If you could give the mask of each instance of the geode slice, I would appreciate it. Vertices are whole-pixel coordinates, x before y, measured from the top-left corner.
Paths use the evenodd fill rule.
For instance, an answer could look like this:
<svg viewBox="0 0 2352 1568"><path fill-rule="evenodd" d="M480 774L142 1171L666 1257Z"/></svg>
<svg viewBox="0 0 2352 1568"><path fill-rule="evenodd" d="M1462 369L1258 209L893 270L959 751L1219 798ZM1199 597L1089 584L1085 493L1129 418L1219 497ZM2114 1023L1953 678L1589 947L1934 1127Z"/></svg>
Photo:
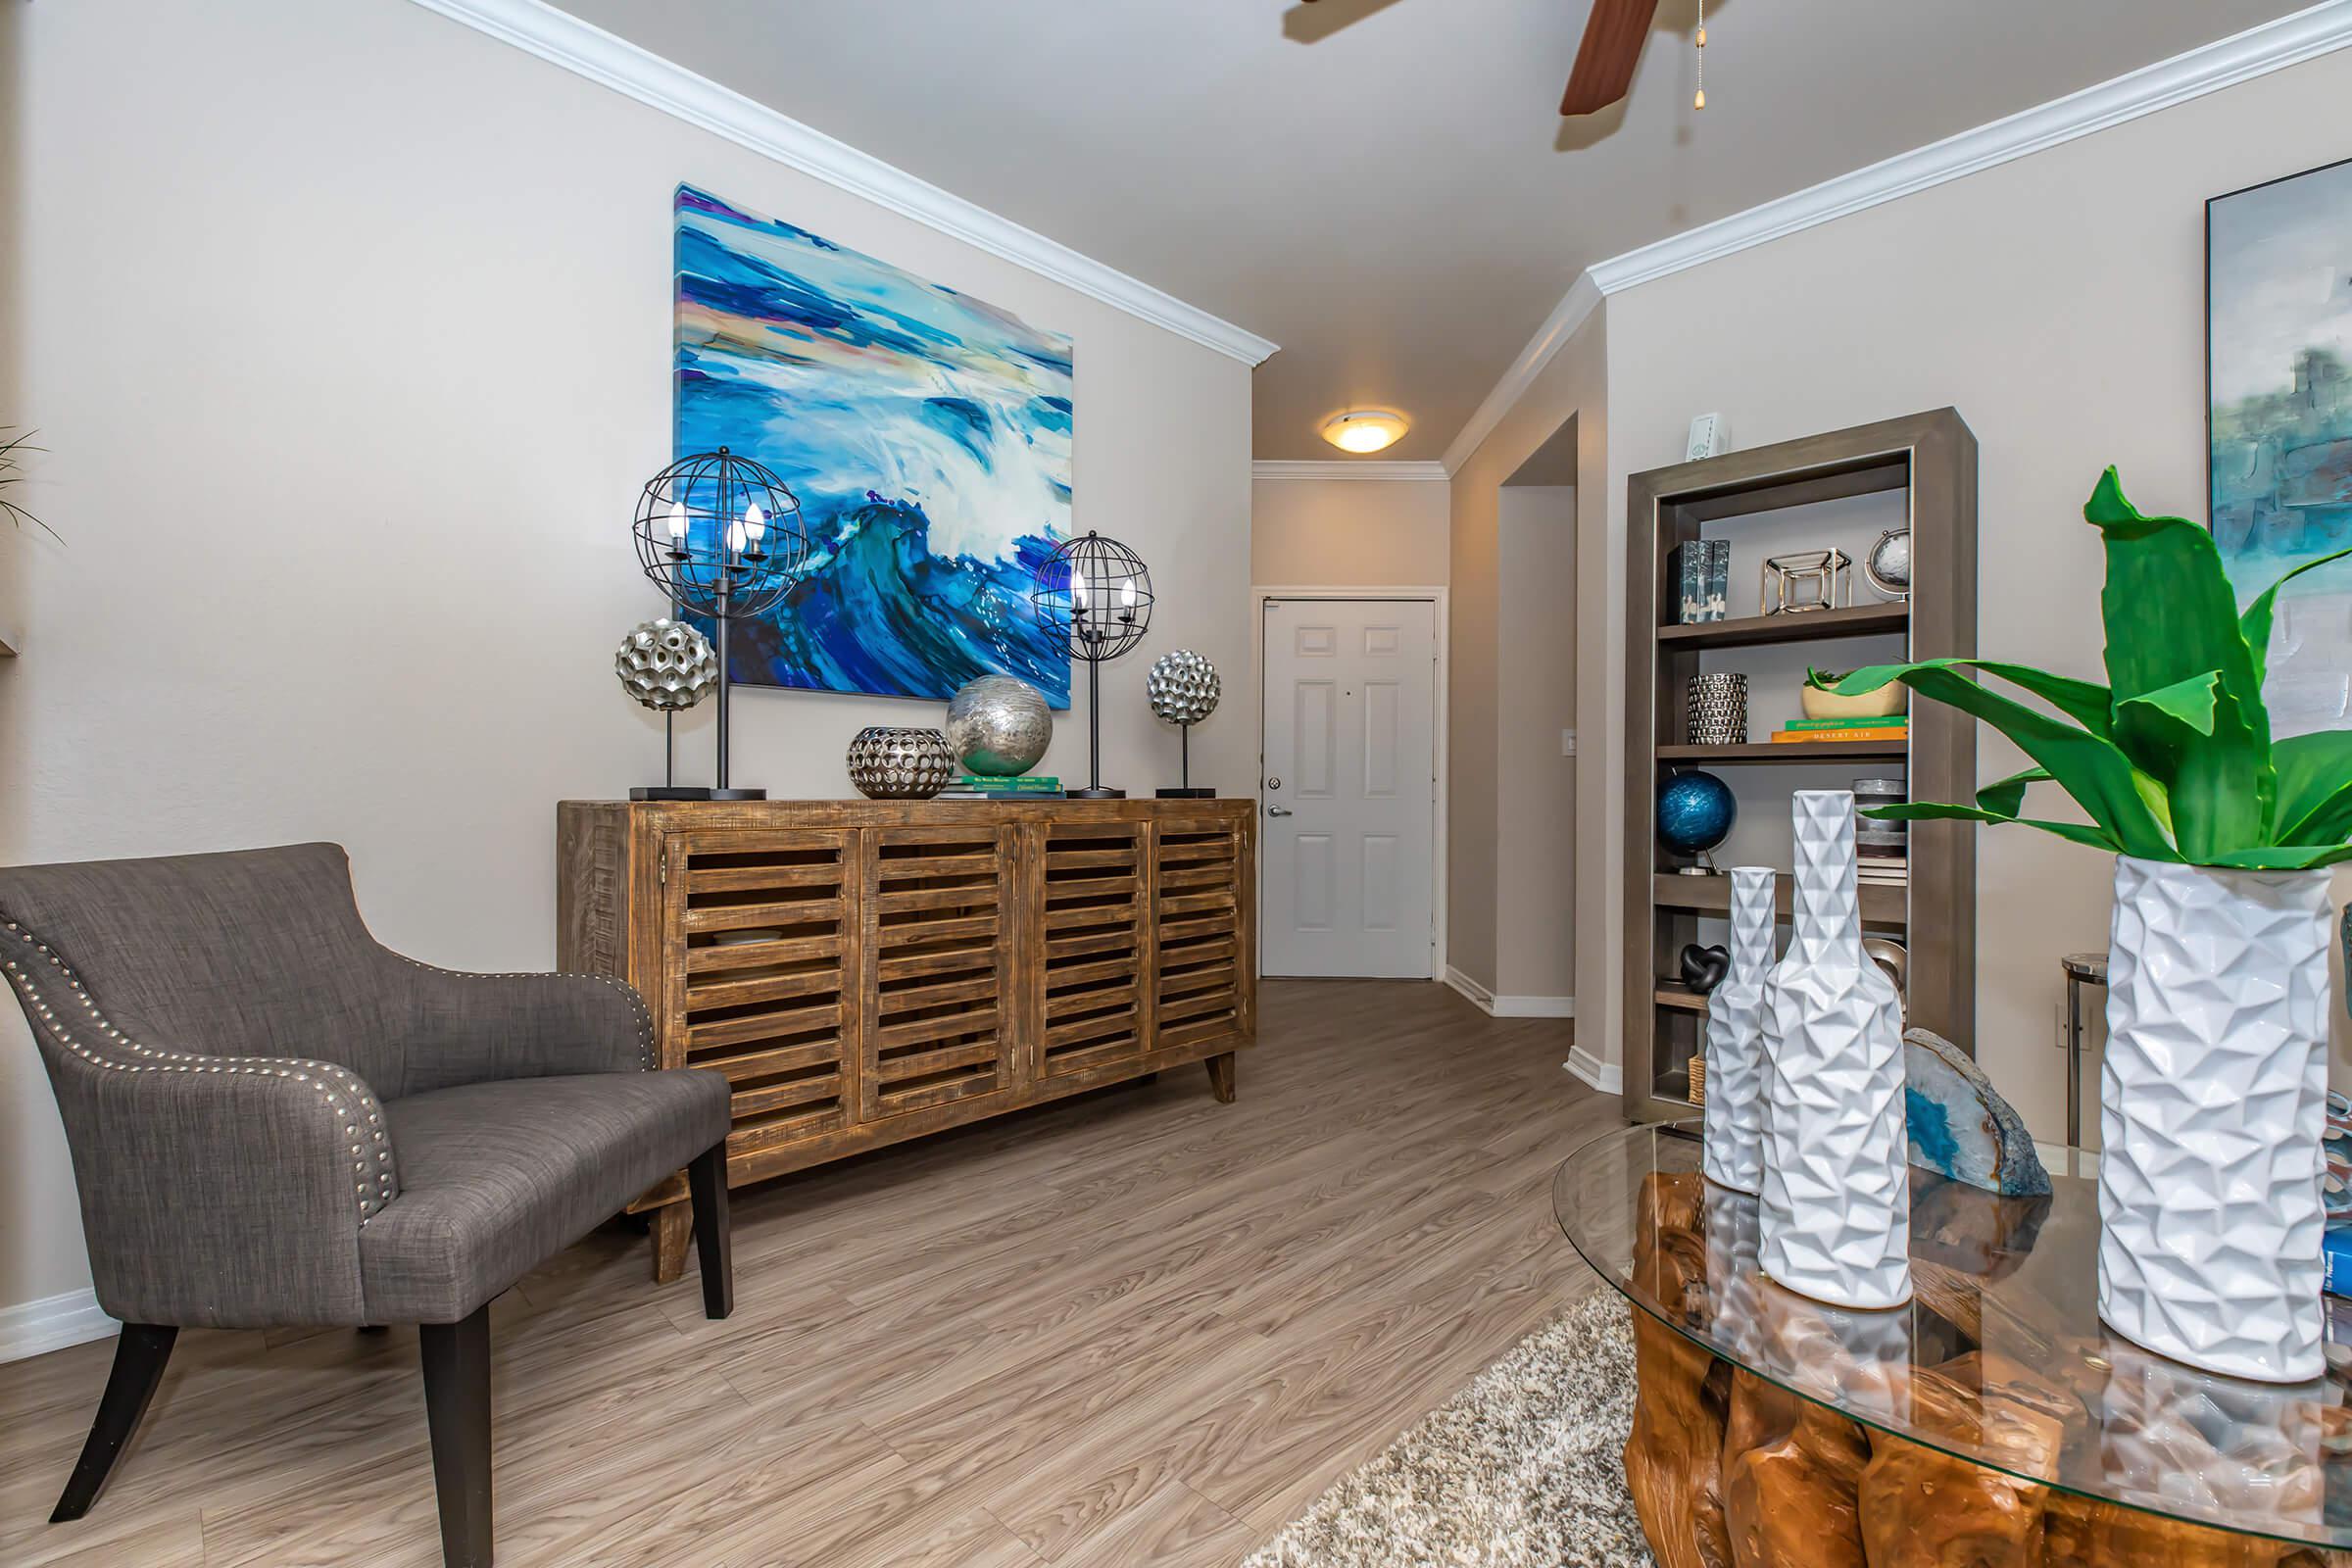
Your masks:
<svg viewBox="0 0 2352 1568"><path fill-rule="evenodd" d="M1908 1162L1958 1182L2006 1197L2046 1195L2052 1191L2050 1180L2035 1152L2025 1124L1973 1059L1934 1032L1916 1028L1906 1032Z"/></svg>

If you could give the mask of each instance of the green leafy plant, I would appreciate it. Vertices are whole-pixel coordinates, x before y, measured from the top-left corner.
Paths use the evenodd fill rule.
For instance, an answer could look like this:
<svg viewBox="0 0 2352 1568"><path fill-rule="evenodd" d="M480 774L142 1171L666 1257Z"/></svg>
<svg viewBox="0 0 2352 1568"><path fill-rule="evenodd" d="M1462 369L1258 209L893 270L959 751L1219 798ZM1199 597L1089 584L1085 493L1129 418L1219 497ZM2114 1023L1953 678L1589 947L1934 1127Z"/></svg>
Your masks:
<svg viewBox="0 0 2352 1568"><path fill-rule="evenodd" d="M1805 686L1824 691L1835 691L1848 676L1848 672L1830 672L1808 665Z"/></svg>
<svg viewBox="0 0 2352 1568"><path fill-rule="evenodd" d="M33 431L13 434L5 427L0 427L0 515L5 515L21 530L27 522L54 538L59 538L55 531L12 499L9 491L23 480L24 471L20 454L46 450L29 444Z"/></svg>
<svg viewBox="0 0 2352 1568"><path fill-rule="evenodd" d="M2107 685L2060 676L2028 665L1982 660L1938 660L1858 668L1834 689L1852 696L1895 682L1990 724L2020 747L2036 765L1979 791L1974 806L1922 803L1873 808L1864 814L1886 819L2022 822L2067 839L2145 859L2245 869L2307 869L2352 860L2352 731L2329 731L2274 740L2262 691L2277 594L2291 577L2352 555L2345 550L2300 564L2237 613L2234 592L2209 531L2185 518L2142 516L2125 497L2115 468L2106 470L2083 514L2104 537L2107 571L2102 599ZM2092 820L2086 824L2021 816L2029 785L2055 781ZM2046 706L2047 711L1981 685L1968 671L1983 671Z"/></svg>

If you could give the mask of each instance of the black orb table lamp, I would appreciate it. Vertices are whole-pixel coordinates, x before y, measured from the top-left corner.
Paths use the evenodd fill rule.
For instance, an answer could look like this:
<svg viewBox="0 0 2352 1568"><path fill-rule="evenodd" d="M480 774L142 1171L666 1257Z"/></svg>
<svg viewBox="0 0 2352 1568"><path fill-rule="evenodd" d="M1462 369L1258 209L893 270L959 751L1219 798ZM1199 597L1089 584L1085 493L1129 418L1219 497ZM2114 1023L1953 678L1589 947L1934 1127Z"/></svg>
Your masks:
<svg viewBox="0 0 2352 1568"><path fill-rule="evenodd" d="M1153 600L1148 568L1134 552L1119 542L1091 531L1060 544L1037 568L1031 600L1040 623L1050 637L1066 638L1072 657L1086 662L1089 673L1090 787L1065 792L1073 799L1124 799L1127 792L1102 785L1100 664L1136 647L1148 628Z"/></svg>
<svg viewBox="0 0 2352 1568"><path fill-rule="evenodd" d="M729 709L729 627L732 620L757 616L773 608L806 571L808 549L796 497L771 470L723 447L672 463L645 485L632 528L638 556L647 576L668 594L673 610L713 621L718 668L714 787L666 786L632 788L632 800L760 800L765 791L728 787Z"/></svg>

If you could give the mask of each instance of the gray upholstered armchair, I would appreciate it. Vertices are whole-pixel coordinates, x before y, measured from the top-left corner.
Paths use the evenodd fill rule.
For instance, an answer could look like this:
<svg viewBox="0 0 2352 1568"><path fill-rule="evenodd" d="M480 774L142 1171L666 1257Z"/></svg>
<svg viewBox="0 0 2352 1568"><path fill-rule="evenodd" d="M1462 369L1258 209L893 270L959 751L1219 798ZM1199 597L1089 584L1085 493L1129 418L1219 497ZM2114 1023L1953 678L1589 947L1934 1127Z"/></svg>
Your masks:
<svg viewBox="0 0 2352 1568"><path fill-rule="evenodd" d="M343 850L318 844L225 854L0 869L0 975L33 1026L69 1136L98 1301L125 1325L92 1434L52 1518L76 1519L89 1508L158 1384L178 1328L418 1324L445 1554L451 1565L491 1562L488 1302L516 1279L682 1167L689 1173L707 1313L724 1318L731 1306L723 1156L729 1086L713 1072L655 1072L650 1015L629 986L593 976L460 974L417 964L375 944L358 914Z"/></svg>

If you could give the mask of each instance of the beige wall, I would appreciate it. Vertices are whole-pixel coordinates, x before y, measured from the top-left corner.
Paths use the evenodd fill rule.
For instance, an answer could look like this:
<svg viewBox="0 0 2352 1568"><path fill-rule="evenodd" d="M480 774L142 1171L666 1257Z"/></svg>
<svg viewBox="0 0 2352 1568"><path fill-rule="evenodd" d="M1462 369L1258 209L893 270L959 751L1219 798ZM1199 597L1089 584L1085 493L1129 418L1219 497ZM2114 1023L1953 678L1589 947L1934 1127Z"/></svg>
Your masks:
<svg viewBox="0 0 2352 1568"><path fill-rule="evenodd" d="M1448 488L1444 478L1379 479L1269 476L1261 469L1251 488L1251 582L1267 587L1443 586L1448 581Z"/></svg>
<svg viewBox="0 0 2352 1568"><path fill-rule="evenodd" d="M0 554L28 574L25 657L0 671L0 849L13 860L121 856L332 837L353 850L361 906L382 940L438 964L541 967L553 961L553 803L658 778L661 727L615 690L610 653L626 626L661 610L626 542L637 486L668 457L672 186L686 178L1076 337L1076 519L1128 540L1152 565L1159 601L1145 648L1106 673L1105 774L1146 789L1172 771L1174 743L1142 703L1143 664L1160 650L1194 646L1249 690L1250 371L1231 360L662 115L401 0L246 0L229 7L9 3L29 57L0 112L25 138L25 180L1 228L24 279L0 334L24 361L1 417L43 426L43 512L69 541ZM12 1008L0 1041L0 1306L86 1285L69 1171L51 1099ZM747 690L736 700L736 780L783 796L847 794L842 751L863 723L936 723L939 705ZM1195 739L1197 771L1224 781L1254 776L1249 726L1209 724ZM1085 767L1083 713L1066 718L1046 766L1069 774ZM696 723L681 756L707 767L709 731Z"/></svg>
<svg viewBox="0 0 2352 1568"><path fill-rule="evenodd" d="M1506 785L1505 725L1518 737L1543 733L1544 725L1507 715L1502 700L1504 652L1519 645L1503 633L1501 488L1524 462L1573 418L1579 474L1601 474L1607 462L1606 366L1613 328L1603 307L1592 312L1453 477L1450 500L1451 598L1448 962L1470 980L1501 996L1559 996L1542 970L1528 966L1520 943L1523 930L1555 922L1562 890L1542 878L1508 878L1501 868L1531 826L1526 802L1546 803L1557 779L1558 723L1547 723L1551 754L1538 761L1509 747L1509 766L1535 769L1532 785ZM1591 556L1594 541L1605 535L1605 486L1579 484L1576 497L1576 581L1598 581L1602 571ZM1595 614L1561 603L1548 612L1570 623L1579 712L1585 711ZM1567 865L1588 880L1605 865L1588 840L1587 813L1578 813ZM1587 800L1594 799L1591 749L1579 748L1574 788ZM1574 927L1588 933L1575 973L1587 972L1581 956L1606 927L1579 918Z"/></svg>
<svg viewBox="0 0 2352 1568"><path fill-rule="evenodd" d="M1574 995L1575 758L1563 752L1562 731L1575 726L1577 489L1573 486L1506 484L1499 492L1497 511L1500 655L1497 728L1497 817L1502 826L1497 870L1496 987L1498 995L1567 999Z"/></svg>
<svg viewBox="0 0 2352 1568"><path fill-rule="evenodd" d="M2352 54L2336 54L1611 297L1607 528L1594 534L1602 566L1585 576L1587 650L1600 617L1622 604L1625 480L1630 473L1678 460L1690 416L1720 410L1742 448L1950 403L1981 439L1980 652L2087 674L2099 669L2098 536L2080 522L2081 507L2104 465L2119 464L2133 498L2149 509L2204 515L2203 201L2343 154ZM2106 944L2109 858L2020 829L1984 834L1979 888L1979 1057L2040 1136L2064 1131L2058 955ZM1586 665L1586 733L1614 735L1622 722L1621 624ZM1989 736L1979 757L1987 781L2023 764L2007 744ZM1579 968L1586 999L1617 971L1589 942ZM1623 824L1613 792L1589 824L1614 844ZM1579 911L1590 931L1605 895L1591 878ZM1580 1036L1592 1049L1614 1048L1615 1030Z"/></svg>

